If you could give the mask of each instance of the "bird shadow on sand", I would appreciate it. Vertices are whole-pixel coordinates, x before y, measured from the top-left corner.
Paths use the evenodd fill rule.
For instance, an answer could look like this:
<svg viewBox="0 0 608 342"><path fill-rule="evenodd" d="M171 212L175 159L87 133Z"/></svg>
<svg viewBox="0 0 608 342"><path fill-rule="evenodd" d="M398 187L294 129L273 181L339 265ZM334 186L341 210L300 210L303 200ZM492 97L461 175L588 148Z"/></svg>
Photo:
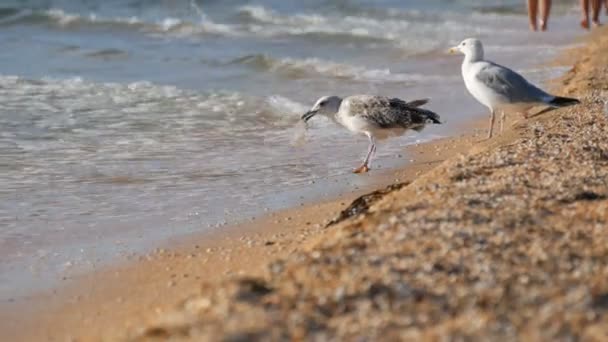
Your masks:
<svg viewBox="0 0 608 342"><path fill-rule="evenodd" d="M543 109L538 112L531 114L525 117L528 119L533 118L534 118L546 113L550 112L554 110L559 109L559 108L552 107L548 107Z"/></svg>
<svg viewBox="0 0 608 342"><path fill-rule="evenodd" d="M361 196L354 200L346 209L342 210L338 216L329 222L326 226L326 228L341 222L350 218L358 216L367 212L372 205L391 192L396 191L410 184L410 182L405 182L401 183L393 184L385 188Z"/></svg>

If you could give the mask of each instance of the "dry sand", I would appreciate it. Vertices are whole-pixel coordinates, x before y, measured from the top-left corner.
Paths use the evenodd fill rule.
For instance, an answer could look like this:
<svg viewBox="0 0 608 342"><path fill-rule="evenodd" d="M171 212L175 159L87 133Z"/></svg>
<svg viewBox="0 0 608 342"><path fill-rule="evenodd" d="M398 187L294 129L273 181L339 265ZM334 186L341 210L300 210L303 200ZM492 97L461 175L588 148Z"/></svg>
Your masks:
<svg viewBox="0 0 608 342"><path fill-rule="evenodd" d="M5 338L27 340L75 338L79 340L193 340L310 339L415 340L468 339L505 340L608 339L608 121L603 111L602 97L608 97L608 31L605 27L591 35L588 44L570 54L577 62L555 89L559 94L580 97L582 105L545 113L517 123L500 137L472 146L473 136L426 145L418 165L386 176L385 180L400 179L403 184L357 201L343 220L325 228L324 224L355 197L276 214L246 227L238 227L218 236L199 236L122 267L88 275L53 296L47 294L32 298L32 309L0 318ZM48 303L46 310L39 310L40 303ZM454 158L455 152L469 151Z"/></svg>

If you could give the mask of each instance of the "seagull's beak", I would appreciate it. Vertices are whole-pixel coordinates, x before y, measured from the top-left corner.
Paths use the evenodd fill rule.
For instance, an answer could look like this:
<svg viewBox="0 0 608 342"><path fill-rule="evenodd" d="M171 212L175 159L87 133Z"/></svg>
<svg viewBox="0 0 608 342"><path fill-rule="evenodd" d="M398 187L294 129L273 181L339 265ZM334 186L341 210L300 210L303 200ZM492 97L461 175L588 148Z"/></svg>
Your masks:
<svg viewBox="0 0 608 342"><path fill-rule="evenodd" d="M305 122L306 122L311 118L317 114L318 110L310 110L301 116L301 119Z"/></svg>
<svg viewBox="0 0 608 342"><path fill-rule="evenodd" d="M457 46L453 46L455 47L451 47L448 51L449 54L454 54L458 52L459 50Z"/></svg>

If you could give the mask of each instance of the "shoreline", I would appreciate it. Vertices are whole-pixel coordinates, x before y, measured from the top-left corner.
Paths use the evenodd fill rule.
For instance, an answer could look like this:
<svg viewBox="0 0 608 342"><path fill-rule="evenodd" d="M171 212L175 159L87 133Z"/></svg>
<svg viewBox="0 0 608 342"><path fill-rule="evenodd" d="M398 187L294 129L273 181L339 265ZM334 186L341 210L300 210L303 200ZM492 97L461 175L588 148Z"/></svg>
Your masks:
<svg viewBox="0 0 608 342"><path fill-rule="evenodd" d="M218 282L236 276L260 276L265 270L265 265L271 260L289 255L324 230L325 226L355 199L379 188L384 188L397 182L410 182L445 160L470 149L483 133L483 119L463 126L463 132L456 136L443 138L406 147L403 154L414 161L397 168L377 169L358 177L368 177L366 186L334 198L322 200L318 203L304 203L300 206L266 214L254 219L208 231L190 233L171 239L151 252L71 277L50 290L38 292L10 303L0 310L0 330L14 341L50 339L68 336L88 336L85 340L95 336L112 339L118 338L117 333L157 318L167 312L189 292L195 292L198 282ZM94 313L95 322L87 320L84 313ZM140 308L154 306L153 310L142 314ZM125 326L117 327L117 322L124 322Z"/></svg>
<svg viewBox="0 0 608 342"><path fill-rule="evenodd" d="M264 277L267 263L278 258L286 258L293 253L310 249L322 243L325 232L322 223L332 218L355 198L369 191L364 189L318 205L307 205L267 215L260 219L209 233L194 233L171 242L167 247L141 257L137 260L82 276L52 293L33 297L28 300L39 306L45 301L49 308L43 311L21 311L21 317L36 317L18 328L32 333L26 337L17 333L5 335L13 340L76 337L86 340L113 339L141 330L142 326L157 326L159 321L165 322L177 303L183 303L190 295L198 292L202 283L228 282L242 276L255 277ZM434 175L432 170L446 159L455 159L450 154L473 154L484 151L490 146L498 147L516 138L511 134L500 137L489 142L479 144L474 141L484 134L485 117L473 125L482 128L482 132L441 139L410 148L404 153L418 156L413 164L394 170L380 170L378 186L388 186L398 179L402 182L423 182ZM517 123L511 133L520 135L522 120L517 117ZM16 316L3 314L7 310L1 310L0 319L10 322ZM306 217L314 214L321 222L312 222ZM211 277L203 277L202 273L214 272ZM286 232L285 225L290 226Z"/></svg>

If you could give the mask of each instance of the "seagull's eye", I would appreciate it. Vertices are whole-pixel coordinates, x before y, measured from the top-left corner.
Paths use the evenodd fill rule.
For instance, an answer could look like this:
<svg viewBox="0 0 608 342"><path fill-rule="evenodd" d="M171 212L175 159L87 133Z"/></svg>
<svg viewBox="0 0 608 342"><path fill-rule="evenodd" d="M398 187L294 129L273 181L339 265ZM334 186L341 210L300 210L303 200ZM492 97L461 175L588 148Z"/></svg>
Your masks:
<svg viewBox="0 0 608 342"><path fill-rule="evenodd" d="M467 44L464 42L460 45L465 46Z"/></svg>
<svg viewBox="0 0 608 342"><path fill-rule="evenodd" d="M325 101L323 101L318 105L322 106L326 105L327 102Z"/></svg>

